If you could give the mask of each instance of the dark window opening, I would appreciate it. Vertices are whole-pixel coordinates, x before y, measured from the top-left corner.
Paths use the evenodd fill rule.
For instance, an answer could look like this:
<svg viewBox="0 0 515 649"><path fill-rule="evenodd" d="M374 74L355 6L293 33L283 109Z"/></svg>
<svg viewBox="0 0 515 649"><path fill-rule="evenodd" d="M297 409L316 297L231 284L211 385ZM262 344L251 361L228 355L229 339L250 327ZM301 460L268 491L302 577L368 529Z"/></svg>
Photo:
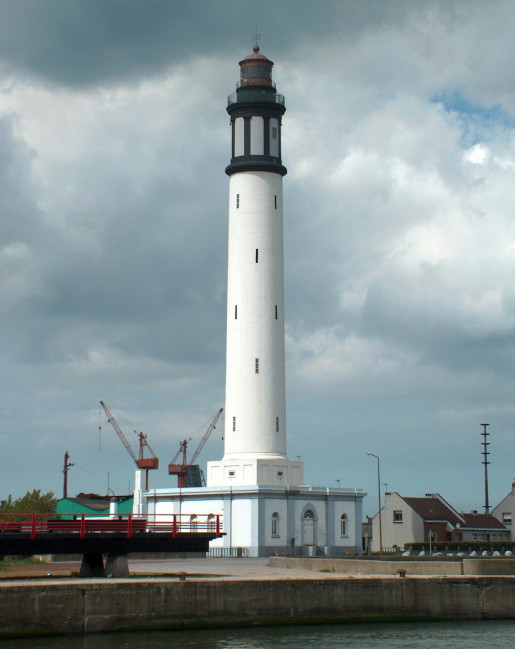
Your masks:
<svg viewBox="0 0 515 649"><path fill-rule="evenodd" d="M238 309L237 305L235 305L235 318L236 320L238 315L237 313L237 309Z"/></svg>
<svg viewBox="0 0 515 649"><path fill-rule="evenodd" d="M255 360L255 372L256 374L259 373L259 360L257 357Z"/></svg>
<svg viewBox="0 0 515 649"><path fill-rule="evenodd" d="M277 415L276 420L276 432L279 432L279 418Z"/></svg>
<svg viewBox="0 0 515 649"><path fill-rule="evenodd" d="M236 431L236 417L233 417L233 431Z"/></svg>
<svg viewBox="0 0 515 649"><path fill-rule="evenodd" d="M275 195L274 198L275 209L277 209L277 195Z"/></svg>
<svg viewBox="0 0 515 649"><path fill-rule="evenodd" d="M236 196L236 208L239 208L240 204L240 196L238 193Z"/></svg>
<svg viewBox="0 0 515 649"><path fill-rule="evenodd" d="M278 317L278 307L279 306L275 305L275 318L277 321Z"/></svg>
<svg viewBox="0 0 515 649"><path fill-rule="evenodd" d="M255 262L258 263L258 259L259 255L258 249L256 249L255 254Z"/></svg>

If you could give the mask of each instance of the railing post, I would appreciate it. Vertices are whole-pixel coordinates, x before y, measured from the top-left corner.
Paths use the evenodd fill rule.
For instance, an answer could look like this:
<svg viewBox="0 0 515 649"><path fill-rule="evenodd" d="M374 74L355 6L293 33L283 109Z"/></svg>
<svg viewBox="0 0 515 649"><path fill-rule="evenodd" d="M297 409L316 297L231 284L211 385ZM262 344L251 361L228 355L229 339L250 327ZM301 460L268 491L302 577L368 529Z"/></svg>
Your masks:
<svg viewBox="0 0 515 649"><path fill-rule="evenodd" d="M172 537L175 538L176 538L177 532L177 516L175 513L173 516L173 520Z"/></svg>
<svg viewBox="0 0 515 649"><path fill-rule="evenodd" d="M129 512L128 517L127 537L128 538L132 538L132 534L133 530L132 525L132 513L131 515Z"/></svg>
<svg viewBox="0 0 515 649"><path fill-rule="evenodd" d="M83 539L85 535L85 515L84 512L81 516L80 527L80 538Z"/></svg>
<svg viewBox="0 0 515 649"><path fill-rule="evenodd" d="M216 536L219 537L220 535L220 515L217 515L216 518Z"/></svg>
<svg viewBox="0 0 515 649"><path fill-rule="evenodd" d="M35 539L36 533L36 514L32 514L31 517L31 540Z"/></svg>

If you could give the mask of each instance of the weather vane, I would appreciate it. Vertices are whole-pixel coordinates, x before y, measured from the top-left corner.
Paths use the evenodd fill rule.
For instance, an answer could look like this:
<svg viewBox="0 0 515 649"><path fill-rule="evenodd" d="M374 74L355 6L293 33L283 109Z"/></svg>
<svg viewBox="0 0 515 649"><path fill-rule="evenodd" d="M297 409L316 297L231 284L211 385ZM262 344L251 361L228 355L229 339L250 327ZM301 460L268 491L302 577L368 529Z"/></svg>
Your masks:
<svg viewBox="0 0 515 649"><path fill-rule="evenodd" d="M258 33L258 27L256 23L256 27L254 35L253 33L253 38L255 41L255 45L258 46L258 40L261 39L262 35L261 33Z"/></svg>

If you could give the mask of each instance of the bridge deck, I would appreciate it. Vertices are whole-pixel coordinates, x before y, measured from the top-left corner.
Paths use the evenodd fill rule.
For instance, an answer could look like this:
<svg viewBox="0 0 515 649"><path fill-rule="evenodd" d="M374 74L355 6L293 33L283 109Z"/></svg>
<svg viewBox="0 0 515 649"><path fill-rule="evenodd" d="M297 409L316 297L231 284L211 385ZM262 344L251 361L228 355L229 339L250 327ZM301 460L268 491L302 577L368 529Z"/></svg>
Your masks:
<svg viewBox="0 0 515 649"><path fill-rule="evenodd" d="M0 514L0 555L65 554L125 554L133 552L207 552L209 548L209 541L223 535L220 516L201 516L159 515L158 519L132 515L110 516L78 514L58 516L54 514L26 514L14 515Z"/></svg>

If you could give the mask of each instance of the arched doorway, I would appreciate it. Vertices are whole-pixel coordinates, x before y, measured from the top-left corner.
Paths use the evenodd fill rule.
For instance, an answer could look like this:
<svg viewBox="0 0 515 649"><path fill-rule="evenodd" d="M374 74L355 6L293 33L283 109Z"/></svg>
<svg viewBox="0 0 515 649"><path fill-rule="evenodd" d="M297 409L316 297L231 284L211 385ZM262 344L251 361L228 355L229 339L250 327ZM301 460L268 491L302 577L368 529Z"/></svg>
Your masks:
<svg viewBox="0 0 515 649"><path fill-rule="evenodd" d="M315 516L313 510L309 509L304 512L303 521L303 545L315 545Z"/></svg>

